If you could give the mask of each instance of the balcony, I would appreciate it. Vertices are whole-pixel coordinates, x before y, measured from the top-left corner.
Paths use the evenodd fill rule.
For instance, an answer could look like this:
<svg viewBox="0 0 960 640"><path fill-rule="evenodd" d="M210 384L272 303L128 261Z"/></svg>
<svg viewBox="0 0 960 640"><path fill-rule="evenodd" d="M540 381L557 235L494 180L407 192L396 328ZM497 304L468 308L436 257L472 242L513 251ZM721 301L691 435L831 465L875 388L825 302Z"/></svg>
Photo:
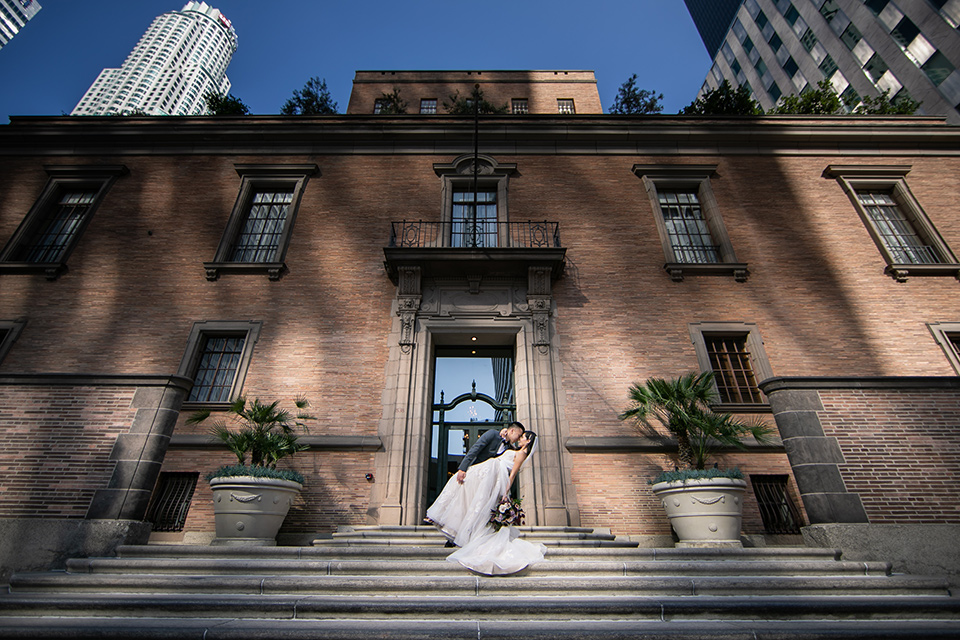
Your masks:
<svg viewBox="0 0 960 640"><path fill-rule="evenodd" d="M450 222L416 221L393 222L388 246L384 248L386 270L391 279L396 283L399 266L420 266L424 275L477 276L490 275L525 276L529 266L549 266L555 280L562 274L565 252L560 242L559 223L544 221L509 222L457 220Z"/></svg>

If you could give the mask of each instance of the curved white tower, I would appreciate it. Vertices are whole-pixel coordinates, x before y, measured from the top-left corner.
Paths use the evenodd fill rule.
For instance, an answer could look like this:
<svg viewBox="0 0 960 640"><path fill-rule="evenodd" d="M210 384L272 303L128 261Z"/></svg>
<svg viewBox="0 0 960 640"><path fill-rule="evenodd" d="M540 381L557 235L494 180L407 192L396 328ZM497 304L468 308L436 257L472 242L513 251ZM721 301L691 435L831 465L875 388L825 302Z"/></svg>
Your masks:
<svg viewBox="0 0 960 640"><path fill-rule="evenodd" d="M70 115L106 115L142 112L151 115L196 115L206 113L204 95L210 90L223 94L228 93L231 85L226 75L226 70L237 47L237 35L230 22L220 11L202 2L190 1L180 11L168 12L156 18L120 68L103 70L74 109Z"/></svg>

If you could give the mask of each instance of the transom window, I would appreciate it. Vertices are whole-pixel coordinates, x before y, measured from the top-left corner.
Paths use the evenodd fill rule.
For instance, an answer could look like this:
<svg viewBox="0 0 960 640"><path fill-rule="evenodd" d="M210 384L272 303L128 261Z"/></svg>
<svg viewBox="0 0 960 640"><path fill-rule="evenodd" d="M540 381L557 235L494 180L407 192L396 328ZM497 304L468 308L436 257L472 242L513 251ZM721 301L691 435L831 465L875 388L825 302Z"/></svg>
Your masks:
<svg viewBox="0 0 960 640"><path fill-rule="evenodd" d="M188 402L228 402L240 359L243 352L244 336L205 336L194 379L194 383Z"/></svg>
<svg viewBox="0 0 960 640"><path fill-rule="evenodd" d="M292 203L294 194L292 187L287 190L256 192L253 196L250 208L231 257L233 262L273 262L279 249L281 236L287 219L289 205Z"/></svg>
<svg viewBox="0 0 960 640"><path fill-rule="evenodd" d="M54 207L50 208L32 238L21 247L18 259L24 262L35 263L50 263L62 260L67 249L79 231L85 218L91 210L96 199L97 190L73 190L64 192Z"/></svg>
<svg viewBox="0 0 960 640"><path fill-rule="evenodd" d="M683 263L716 263L721 261L719 249L714 243L702 212L696 192L689 190L658 190L659 203L676 261Z"/></svg>
<svg viewBox="0 0 960 640"><path fill-rule="evenodd" d="M873 191L857 191L857 197L876 229L882 241L896 262L906 264L936 264L942 261L935 248L923 243L910 222L904 215L890 193Z"/></svg>
<svg viewBox="0 0 960 640"><path fill-rule="evenodd" d="M497 230L497 191L479 191L475 194L472 190L455 190L453 194L451 246L456 247L498 247Z"/></svg>
<svg viewBox="0 0 960 640"><path fill-rule="evenodd" d="M558 99L558 114L571 115L576 114L575 110L574 99Z"/></svg>

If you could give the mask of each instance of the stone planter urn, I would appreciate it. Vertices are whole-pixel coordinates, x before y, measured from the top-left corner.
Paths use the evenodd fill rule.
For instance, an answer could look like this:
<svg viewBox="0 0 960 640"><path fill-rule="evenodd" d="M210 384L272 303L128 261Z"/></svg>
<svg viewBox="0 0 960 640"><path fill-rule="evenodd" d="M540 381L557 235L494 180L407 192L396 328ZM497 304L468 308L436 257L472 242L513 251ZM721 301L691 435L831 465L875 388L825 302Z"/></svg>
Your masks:
<svg viewBox="0 0 960 640"><path fill-rule="evenodd" d="M715 478L691 479L657 483L652 486L653 493L661 500L671 524L679 538L678 547L741 547L740 537L742 514L742 501L746 486L745 479Z"/></svg>
<svg viewBox="0 0 960 640"><path fill-rule="evenodd" d="M277 534L290 507L302 488L302 484L293 481L271 478L247 476L213 478L209 480L214 496L214 506L216 538L211 545L234 545L275 546Z"/></svg>

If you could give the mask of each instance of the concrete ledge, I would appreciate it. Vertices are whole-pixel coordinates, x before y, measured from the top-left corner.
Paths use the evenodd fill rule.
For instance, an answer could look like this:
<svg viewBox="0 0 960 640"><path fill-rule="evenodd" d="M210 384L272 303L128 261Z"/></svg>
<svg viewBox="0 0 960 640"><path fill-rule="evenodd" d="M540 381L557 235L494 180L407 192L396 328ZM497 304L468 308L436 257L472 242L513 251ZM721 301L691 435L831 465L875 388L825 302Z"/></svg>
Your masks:
<svg viewBox="0 0 960 640"><path fill-rule="evenodd" d="M642 436L593 436L589 437L569 437L564 443L567 450L573 453L620 453L629 452L654 453L677 452L678 445L675 438L665 437L661 439ZM744 441L745 449L729 446L718 446L714 451L721 452L784 452L784 446L777 442L761 445L751 438Z"/></svg>
<svg viewBox="0 0 960 640"><path fill-rule="evenodd" d="M936 575L946 577L954 588L960 586L960 547L957 543L960 538L960 524L903 525L855 524L819 524L802 527L802 536L807 546L838 548L842 550L844 560L863 561L884 560L892 563L894 572L921 575Z"/></svg>
<svg viewBox="0 0 960 640"><path fill-rule="evenodd" d="M43 571L57 569L64 569L69 558L95 556L113 556L117 547L124 544L142 544L147 541L151 527L150 523L138 521L124 520L47 519L38 518L1 518L0 523L0 539L3 543L0 547L0 584L7 584L12 573L18 571Z"/></svg>

